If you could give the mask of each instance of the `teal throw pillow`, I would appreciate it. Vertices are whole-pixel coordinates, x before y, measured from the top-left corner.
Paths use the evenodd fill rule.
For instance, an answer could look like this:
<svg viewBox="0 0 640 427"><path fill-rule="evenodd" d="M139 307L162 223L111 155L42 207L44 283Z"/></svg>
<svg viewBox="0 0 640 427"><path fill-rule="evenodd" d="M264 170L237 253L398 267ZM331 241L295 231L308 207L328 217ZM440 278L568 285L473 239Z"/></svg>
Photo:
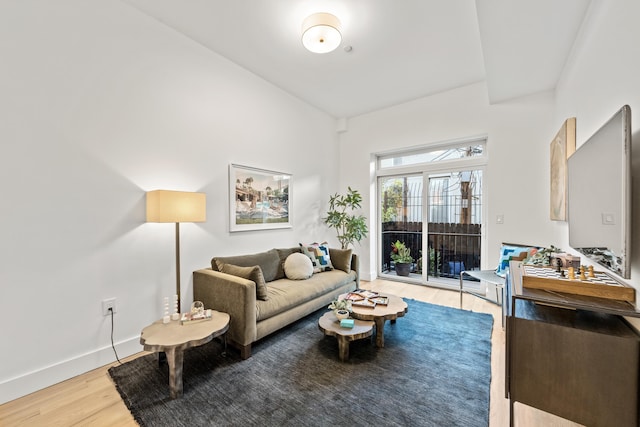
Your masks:
<svg viewBox="0 0 640 427"><path fill-rule="evenodd" d="M516 259L520 260L525 258L531 255L532 251L536 250L536 248L532 247L502 245L500 252L500 256L498 266L495 272L498 276L502 277L506 277L506 274L508 274L509 266L509 261Z"/></svg>

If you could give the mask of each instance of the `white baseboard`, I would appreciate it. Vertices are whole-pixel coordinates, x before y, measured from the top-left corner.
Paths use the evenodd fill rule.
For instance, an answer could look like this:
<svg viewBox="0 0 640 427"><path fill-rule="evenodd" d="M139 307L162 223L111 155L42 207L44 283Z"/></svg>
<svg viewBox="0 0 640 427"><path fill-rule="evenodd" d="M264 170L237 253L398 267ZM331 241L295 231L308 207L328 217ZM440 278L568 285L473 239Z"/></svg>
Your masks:
<svg viewBox="0 0 640 427"><path fill-rule="evenodd" d="M0 382L0 404L16 399L84 373L116 361L115 353L110 345L91 352L80 355ZM120 359L142 351L138 335L125 340L115 343L116 350Z"/></svg>
<svg viewBox="0 0 640 427"><path fill-rule="evenodd" d="M371 281L376 279L377 277L377 275L375 271L370 271L372 272L365 272L361 273L360 279L364 281Z"/></svg>

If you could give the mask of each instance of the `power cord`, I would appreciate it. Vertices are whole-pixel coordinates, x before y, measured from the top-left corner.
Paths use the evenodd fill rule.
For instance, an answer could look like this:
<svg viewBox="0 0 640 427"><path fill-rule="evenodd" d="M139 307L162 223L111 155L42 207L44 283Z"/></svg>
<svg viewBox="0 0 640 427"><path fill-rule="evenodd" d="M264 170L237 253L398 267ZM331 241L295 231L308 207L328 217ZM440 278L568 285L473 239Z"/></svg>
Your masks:
<svg viewBox="0 0 640 427"><path fill-rule="evenodd" d="M115 348L113 335L114 333L114 314L113 309L114 308L110 307L108 309L110 313L111 317L111 345L115 355L116 359L121 366L123 364L122 363L119 358Z"/></svg>

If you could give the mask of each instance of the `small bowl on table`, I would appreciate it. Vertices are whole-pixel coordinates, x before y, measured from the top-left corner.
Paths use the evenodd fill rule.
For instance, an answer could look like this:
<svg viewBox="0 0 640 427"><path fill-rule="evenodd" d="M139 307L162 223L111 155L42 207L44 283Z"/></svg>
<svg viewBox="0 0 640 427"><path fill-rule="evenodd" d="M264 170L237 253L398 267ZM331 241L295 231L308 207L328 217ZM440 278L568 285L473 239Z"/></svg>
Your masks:
<svg viewBox="0 0 640 427"><path fill-rule="evenodd" d="M335 310L334 313L338 321L348 318L350 314L348 310Z"/></svg>

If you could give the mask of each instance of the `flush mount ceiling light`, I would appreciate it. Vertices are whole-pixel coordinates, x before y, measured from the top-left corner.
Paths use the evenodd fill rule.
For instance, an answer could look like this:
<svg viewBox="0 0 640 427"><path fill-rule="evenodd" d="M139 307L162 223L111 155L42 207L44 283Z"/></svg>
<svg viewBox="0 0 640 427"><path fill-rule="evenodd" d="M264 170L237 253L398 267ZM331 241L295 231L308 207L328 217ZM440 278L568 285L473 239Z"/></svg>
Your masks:
<svg viewBox="0 0 640 427"><path fill-rule="evenodd" d="M315 53L327 53L333 51L340 45L342 38L340 31L340 21L334 15L327 13L317 13L307 17L303 22L302 27L302 42L306 49Z"/></svg>

